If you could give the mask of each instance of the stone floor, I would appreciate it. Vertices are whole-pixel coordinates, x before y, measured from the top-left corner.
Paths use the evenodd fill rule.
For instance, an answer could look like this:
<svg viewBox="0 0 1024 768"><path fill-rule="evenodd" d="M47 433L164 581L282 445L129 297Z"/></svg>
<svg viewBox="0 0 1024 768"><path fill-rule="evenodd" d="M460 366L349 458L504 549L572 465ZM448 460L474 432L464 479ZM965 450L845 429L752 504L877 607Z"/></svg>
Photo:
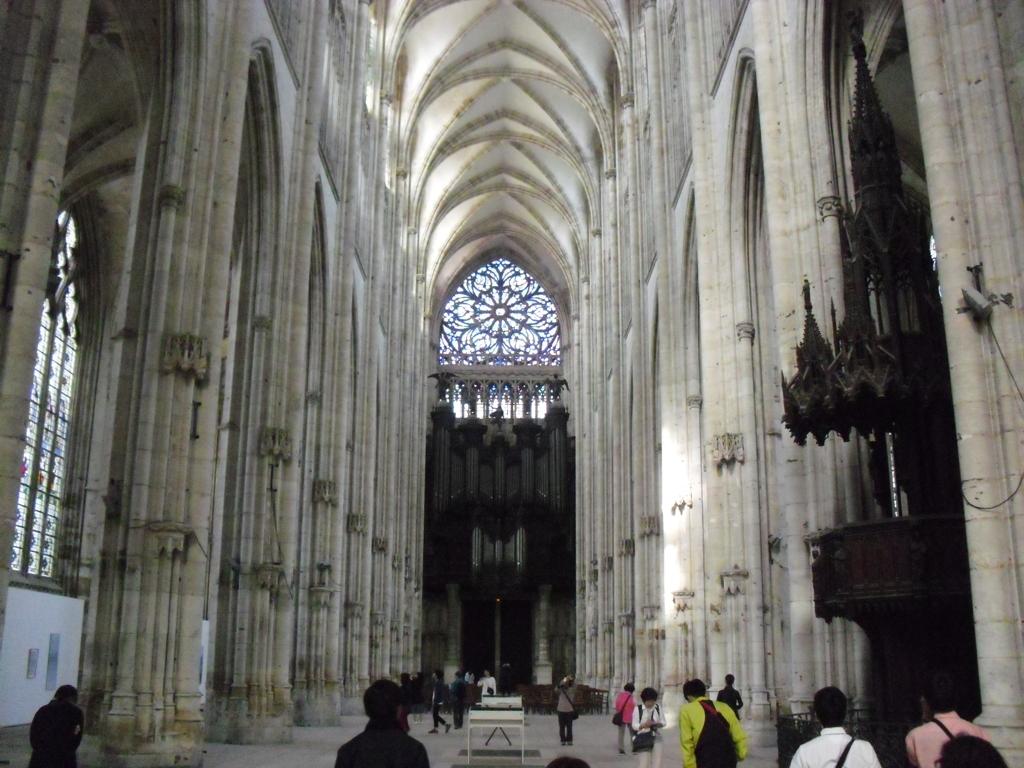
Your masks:
<svg viewBox="0 0 1024 768"><path fill-rule="evenodd" d="M290 768L297 765L306 768L332 768L338 747L361 731L365 724L365 717L343 717L343 724L339 727L294 728L294 743L248 746L208 744L203 768ZM617 730L605 715L585 715L575 722L573 747L559 746L557 720L554 716L532 715L527 718L526 738L527 766L543 766L559 755L572 755L586 760L592 768L623 768L637 765L633 755L619 756L616 745ZM426 745L432 768L466 767L466 732L454 729L448 733L429 734L430 723L426 719L421 723L413 723L411 734ZM10 765L21 768L28 763L27 726L0 729L0 766ZM666 729L662 768L681 768L682 762L676 729ZM774 747L753 747L742 768L776 768L776 752ZM519 765L518 754L513 758L477 760L477 750L483 749L487 734L474 730L474 765ZM101 764L94 742L88 739L79 751L79 768L98 768ZM488 748L509 748L498 733ZM517 732L509 731L512 741L518 747Z"/></svg>

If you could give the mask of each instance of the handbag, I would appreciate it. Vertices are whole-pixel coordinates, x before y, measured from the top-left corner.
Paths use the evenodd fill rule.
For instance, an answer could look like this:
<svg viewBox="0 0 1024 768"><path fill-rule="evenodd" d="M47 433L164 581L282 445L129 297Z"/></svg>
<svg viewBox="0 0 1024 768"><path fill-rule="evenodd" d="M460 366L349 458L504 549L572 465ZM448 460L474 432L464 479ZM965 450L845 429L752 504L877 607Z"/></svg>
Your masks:
<svg viewBox="0 0 1024 768"><path fill-rule="evenodd" d="M633 753L652 751L654 747L655 739L655 734L649 730L638 732L634 735L632 742L633 746Z"/></svg>
<svg viewBox="0 0 1024 768"><path fill-rule="evenodd" d="M654 730L649 729L647 730L637 731L633 736L632 742L633 746L633 753L652 751L655 743L655 734ZM660 708L656 708L659 717L660 719ZM654 715L652 712L651 718L653 721ZM641 716L641 724L643 719Z"/></svg>
<svg viewBox="0 0 1024 768"><path fill-rule="evenodd" d="M623 711L625 708L625 704L628 703L628 700L623 702L624 703L622 708L617 710L615 714L612 719L612 725L619 726L623 724Z"/></svg>

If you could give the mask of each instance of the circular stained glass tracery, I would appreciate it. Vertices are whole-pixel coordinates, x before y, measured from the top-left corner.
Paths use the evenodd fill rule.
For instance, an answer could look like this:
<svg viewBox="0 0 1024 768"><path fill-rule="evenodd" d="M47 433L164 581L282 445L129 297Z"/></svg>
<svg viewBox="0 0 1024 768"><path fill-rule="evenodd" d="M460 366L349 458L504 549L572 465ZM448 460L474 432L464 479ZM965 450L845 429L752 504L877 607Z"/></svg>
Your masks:
<svg viewBox="0 0 1024 768"><path fill-rule="evenodd" d="M557 311L553 302L538 281L518 266L505 259L497 259L469 275L446 304L443 312L439 348L439 363L443 365L533 365L556 366L561 364L561 349Z"/></svg>

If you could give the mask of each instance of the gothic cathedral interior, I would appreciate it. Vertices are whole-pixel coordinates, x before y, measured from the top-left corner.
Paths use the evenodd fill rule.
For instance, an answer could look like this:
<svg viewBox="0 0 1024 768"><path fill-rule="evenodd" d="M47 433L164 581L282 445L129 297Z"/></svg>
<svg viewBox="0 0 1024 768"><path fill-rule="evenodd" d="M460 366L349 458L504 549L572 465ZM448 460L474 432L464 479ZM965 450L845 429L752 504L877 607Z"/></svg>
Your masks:
<svg viewBox="0 0 1024 768"><path fill-rule="evenodd" d="M1012 763L1024 757L1024 325L1024 2L1000 0L15 0L0 7L0 531L0 726L26 723L62 682L78 686L88 733L117 766L202 766L204 743L266 744L358 712L368 683L413 672L502 671L502 686L549 686L566 674L598 692L650 685L678 705L684 681L700 676L715 691L734 673L752 738L771 742L778 719L807 712L815 690L834 683L866 718L901 724L917 717L922 681L939 669L955 676L963 715L978 719Z"/></svg>

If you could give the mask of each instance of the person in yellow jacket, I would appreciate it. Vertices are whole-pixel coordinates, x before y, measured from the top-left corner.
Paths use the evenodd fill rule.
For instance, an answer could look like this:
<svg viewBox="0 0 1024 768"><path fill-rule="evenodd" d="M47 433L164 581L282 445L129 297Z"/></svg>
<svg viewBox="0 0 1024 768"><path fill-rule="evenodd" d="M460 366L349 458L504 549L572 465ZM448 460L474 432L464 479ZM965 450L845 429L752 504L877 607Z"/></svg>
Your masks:
<svg viewBox="0 0 1024 768"><path fill-rule="evenodd" d="M682 692L688 703L680 711L679 721L680 741L685 768L732 768L747 756L747 736L731 707L723 702L713 702L707 698L707 687L699 678L685 682ZM708 724L708 717L714 717L714 721Z"/></svg>

